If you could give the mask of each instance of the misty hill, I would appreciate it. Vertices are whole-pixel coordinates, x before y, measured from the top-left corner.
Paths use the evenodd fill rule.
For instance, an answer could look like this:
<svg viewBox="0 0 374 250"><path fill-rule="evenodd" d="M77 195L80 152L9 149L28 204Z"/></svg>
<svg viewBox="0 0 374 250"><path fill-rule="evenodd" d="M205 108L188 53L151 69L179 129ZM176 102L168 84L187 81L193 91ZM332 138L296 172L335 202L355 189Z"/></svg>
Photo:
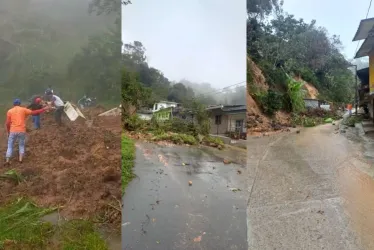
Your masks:
<svg viewBox="0 0 374 250"><path fill-rule="evenodd" d="M120 72L114 73L113 69L104 70L113 64L107 64L108 56L119 65L119 54L114 55L110 50L120 50L120 33L114 22L116 18L116 14L101 15L89 14L89 1L85 0L78 1L70 0L63 1L53 0L23 0L19 1L1 0L0 41L8 47L0 47L0 89L3 101L15 96L26 98L36 93L43 91L47 85L52 84L56 90L66 98L71 98L75 100L84 94L95 95L100 99L114 98L114 91L104 97L103 90L107 89L115 88L113 84L102 80L108 78L112 81L115 73L117 78L117 92L120 85L118 80ZM100 75L97 69L103 69ZM117 29L118 34L114 34Z"/></svg>
<svg viewBox="0 0 374 250"><path fill-rule="evenodd" d="M208 83L194 83L186 79L183 79L177 82L171 81L165 76L163 72L148 65L147 60L146 49L140 41L135 41L132 43L124 44L123 49L122 61L124 68L128 71L135 73L136 77L134 80L151 91L151 97L145 101L144 105L151 105L155 102L162 100L166 100L181 103L187 106L194 100L206 105L223 104L232 104L245 105L245 86L241 86L236 88L222 89L217 89Z"/></svg>

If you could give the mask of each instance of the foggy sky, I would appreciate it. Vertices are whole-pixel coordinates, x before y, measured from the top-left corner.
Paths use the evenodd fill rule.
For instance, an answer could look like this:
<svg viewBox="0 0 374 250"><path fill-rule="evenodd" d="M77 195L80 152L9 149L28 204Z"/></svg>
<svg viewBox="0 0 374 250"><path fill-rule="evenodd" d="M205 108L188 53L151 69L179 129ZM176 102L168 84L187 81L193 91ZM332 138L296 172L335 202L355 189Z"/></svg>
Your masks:
<svg viewBox="0 0 374 250"><path fill-rule="evenodd" d="M327 0L284 0L284 10L290 14L294 14L296 18L302 18L309 23L313 19L317 20L317 25L325 27L329 31L330 35L334 34L339 35L344 47L342 52L348 60L354 58L357 42L351 42L357 30L361 19L365 19L368 7L369 7L369 0ZM374 17L374 2L369 13L368 18Z"/></svg>
<svg viewBox="0 0 374 250"><path fill-rule="evenodd" d="M165 0L134 0L132 5L122 6L122 39L125 44L137 40L143 43L147 51L149 65L162 71L169 80L178 81L185 78L193 82L210 82L215 88L220 88L246 80L246 0L229 1L221 0L191 0L187 1Z"/></svg>

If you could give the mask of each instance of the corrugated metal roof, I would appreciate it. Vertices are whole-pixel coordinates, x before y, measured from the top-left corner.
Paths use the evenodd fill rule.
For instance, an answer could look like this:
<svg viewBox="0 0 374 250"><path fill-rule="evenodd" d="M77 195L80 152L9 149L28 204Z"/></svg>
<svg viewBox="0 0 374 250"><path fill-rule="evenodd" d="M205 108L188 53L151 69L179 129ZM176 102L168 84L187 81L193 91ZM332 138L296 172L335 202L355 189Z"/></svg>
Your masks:
<svg viewBox="0 0 374 250"><path fill-rule="evenodd" d="M218 109L223 111L224 112L231 112L246 111L247 108L246 105L218 105L216 106L207 108L206 110L211 110Z"/></svg>
<svg viewBox="0 0 374 250"><path fill-rule="evenodd" d="M363 43L360 48L357 52L355 56L355 60L357 58L365 57L363 56L368 56L371 51L373 50L374 46L374 37L368 37Z"/></svg>
<svg viewBox="0 0 374 250"><path fill-rule="evenodd" d="M206 108L206 110L221 109L225 106L221 105L212 105L214 106L210 106Z"/></svg>
<svg viewBox="0 0 374 250"><path fill-rule="evenodd" d="M353 41L357 41L365 39L370 36L369 35L369 34L372 30L374 25L374 18L371 18L367 19L361 20L360 24L353 39Z"/></svg>
<svg viewBox="0 0 374 250"><path fill-rule="evenodd" d="M246 111L247 108L246 105L231 105L229 106L225 106L221 109L225 112L241 111L244 110Z"/></svg>

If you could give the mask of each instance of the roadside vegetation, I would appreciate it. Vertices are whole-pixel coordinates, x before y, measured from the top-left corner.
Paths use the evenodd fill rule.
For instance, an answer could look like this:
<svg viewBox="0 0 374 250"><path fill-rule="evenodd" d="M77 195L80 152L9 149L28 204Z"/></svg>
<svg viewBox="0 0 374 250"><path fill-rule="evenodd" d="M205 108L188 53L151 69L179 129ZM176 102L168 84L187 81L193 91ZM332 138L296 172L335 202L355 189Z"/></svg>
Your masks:
<svg viewBox="0 0 374 250"><path fill-rule="evenodd" d="M358 123L362 122L363 118L359 116L353 116L349 117L345 118L347 119L343 119L342 124L350 127L354 127L356 123Z"/></svg>
<svg viewBox="0 0 374 250"><path fill-rule="evenodd" d="M179 118L175 118L164 121L160 121L153 119L150 121L146 121L141 119L135 114L130 116L125 126L128 135L136 139L143 139L156 142L163 141L167 141L176 144L180 144L197 145L201 144L221 149L225 146L223 142L220 138L216 138L209 135L209 123L204 119L200 119L200 124L197 122L188 122Z"/></svg>
<svg viewBox="0 0 374 250"><path fill-rule="evenodd" d="M323 124L328 123L332 123L335 121L339 120L343 117L339 115L334 111L329 111L322 109L309 109L311 110L306 110L302 112L292 114L292 125L295 126L312 127Z"/></svg>
<svg viewBox="0 0 374 250"><path fill-rule="evenodd" d="M19 199L9 203L0 208L0 249L8 250L25 249L23 250L42 249L69 249L82 250L87 249L108 250L106 242L96 230L95 225L91 222L83 220L59 221L58 217L54 223L48 222L44 217L52 213L58 213L58 208L43 208L39 207L31 201L20 197Z"/></svg>
<svg viewBox="0 0 374 250"><path fill-rule="evenodd" d="M135 176L133 172L134 163L135 157L135 149L134 142L124 134L122 136L122 169L121 167L122 173L122 192L124 193L126 188L128 184L134 177Z"/></svg>
<svg viewBox="0 0 374 250"><path fill-rule="evenodd" d="M138 139L142 138L152 141L168 141L177 144L183 144L196 145L201 143L219 148L223 148L223 141L216 138L214 143L207 143L212 140L209 135L210 127L210 122L208 114L205 109L205 105L194 98L185 103L185 108L194 114L194 120L187 120L175 117L164 121L157 119L154 116L150 121L142 120L135 112L142 107L153 104L153 100L152 96L155 94L151 87L146 87L140 80L139 75L135 72L127 70L125 66L122 72L122 118L124 129L128 135ZM174 91L172 88L168 91Z"/></svg>

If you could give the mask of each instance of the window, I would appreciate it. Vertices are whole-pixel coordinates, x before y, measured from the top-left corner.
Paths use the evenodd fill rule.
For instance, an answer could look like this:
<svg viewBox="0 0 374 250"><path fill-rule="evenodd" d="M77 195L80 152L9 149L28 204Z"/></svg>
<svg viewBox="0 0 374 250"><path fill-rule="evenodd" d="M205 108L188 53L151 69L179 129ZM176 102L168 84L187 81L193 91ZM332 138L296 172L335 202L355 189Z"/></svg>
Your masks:
<svg viewBox="0 0 374 250"><path fill-rule="evenodd" d="M243 120L236 120L235 126L235 130L237 131L241 131L241 130L243 126Z"/></svg>
<svg viewBox="0 0 374 250"><path fill-rule="evenodd" d="M157 110L158 108L158 104L155 104L155 108L153 109Z"/></svg>
<svg viewBox="0 0 374 250"><path fill-rule="evenodd" d="M219 115L216 115L215 118L215 123L216 125L220 125L221 123L221 117L223 116Z"/></svg>

